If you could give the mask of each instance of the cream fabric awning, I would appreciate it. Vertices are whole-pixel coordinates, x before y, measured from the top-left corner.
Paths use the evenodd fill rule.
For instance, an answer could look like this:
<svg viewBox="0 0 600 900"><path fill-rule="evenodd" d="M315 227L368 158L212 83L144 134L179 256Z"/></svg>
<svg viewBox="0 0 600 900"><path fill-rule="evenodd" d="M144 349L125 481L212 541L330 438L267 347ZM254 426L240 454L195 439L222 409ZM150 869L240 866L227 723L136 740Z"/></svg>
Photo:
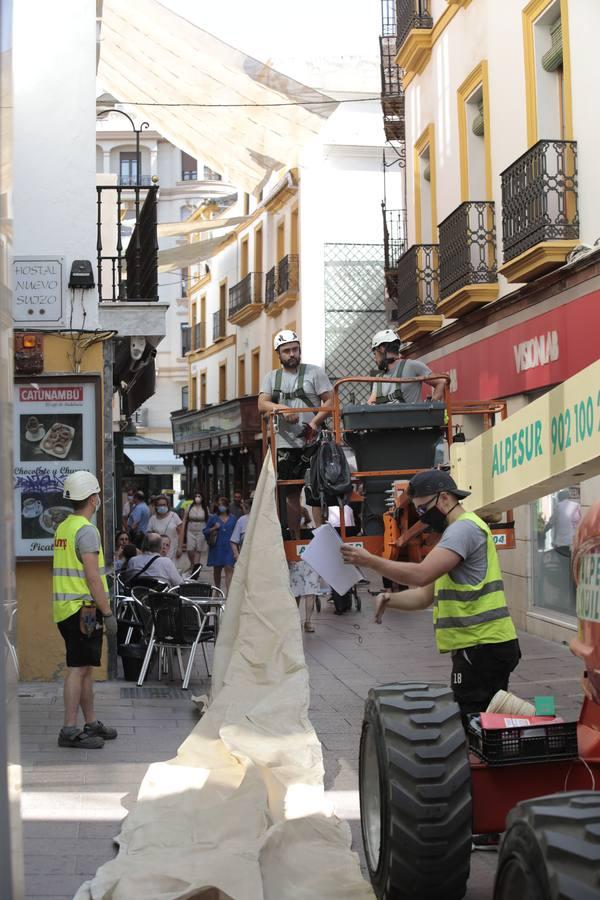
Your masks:
<svg viewBox="0 0 600 900"><path fill-rule="evenodd" d="M224 242L225 236L221 237L190 243L159 251L158 256L159 272L166 272L181 268L185 268L208 259L215 255L219 246Z"/></svg>
<svg viewBox="0 0 600 900"><path fill-rule="evenodd" d="M183 458L176 456L171 448L167 447L148 448L138 447L134 448L125 446L124 453L134 466L134 473L139 474L162 474L185 473L185 466Z"/></svg>
<svg viewBox="0 0 600 900"><path fill-rule="evenodd" d="M177 147L204 161L244 191L258 195L272 173L296 164L299 150L319 133L321 127L337 106L329 97L302 84L239 51L169 10L155 0L104 0L100 39L99 84L137 117L147 118L160 133Z"/></svg>
<svg viewBox="0 0 600 900"><path fill-rule="evenodd" d="M197 219L192 221L186 220L179 222L157 224L157 232L159 237L164 237L181 236L233 227L237 225L243 224L249 220L250 216L235 216L227 218L218 218L210 220Z"/></svg>

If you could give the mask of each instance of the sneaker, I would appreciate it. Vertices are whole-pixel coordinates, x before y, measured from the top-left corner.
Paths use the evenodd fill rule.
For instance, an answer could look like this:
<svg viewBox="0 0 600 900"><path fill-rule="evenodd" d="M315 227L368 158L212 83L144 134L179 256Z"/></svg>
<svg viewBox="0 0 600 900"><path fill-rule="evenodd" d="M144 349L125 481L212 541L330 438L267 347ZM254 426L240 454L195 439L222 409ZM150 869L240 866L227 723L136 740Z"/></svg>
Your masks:
<svg viewBox="0 0 600 900"><path fill-rule="evenodd" d="M103 737L90 734L85 731L79 730L72 732L66 732L62 728L58 737L58 747L71 748L86 750L95 749L101 749L104 745Z"/></svg>
<svg viewBox="0 0 600 900"><path fill-rule="evenodd" d="M96 722L84 725L84 730L87 735L95 737L99 737L105 740L112 740L117 738L117 730L113 728L105 726L99 719Z"/></svg>
<svg viewBox="0 0 600 900"><path fill-rule="evenodd" d="M472 835L472 850L494 851L498 851L500 843L500 833L489 833L487 834L476 834Z"/></svg>
<svg viewBox="0 0 600 900"><path fill-rule="evenodd" d="M314 627L311 623L307 622L305 623L304 624L304 631L309 633L313 633L315 632L315 628Z"/></svg>

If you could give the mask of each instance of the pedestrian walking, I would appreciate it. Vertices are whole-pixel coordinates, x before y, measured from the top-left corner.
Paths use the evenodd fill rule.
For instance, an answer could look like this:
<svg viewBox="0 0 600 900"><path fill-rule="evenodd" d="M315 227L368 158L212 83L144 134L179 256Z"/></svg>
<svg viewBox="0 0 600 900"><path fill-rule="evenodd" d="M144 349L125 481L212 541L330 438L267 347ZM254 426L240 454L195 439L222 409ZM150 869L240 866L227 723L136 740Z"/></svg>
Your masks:
<svg viewBox="0 0 600 900"><path fill-rule="evenodd" d="M304 609L305 613L303 627L305 632L314 633L315 629L312 623L312 618L315 606L316 596L328 593L327 587L315 570L300 559L288 563L290 575L290 587L299 609L304 598Z"/></svg>
<svg viewBox="0 0 600 900"><path fill-rule="evenodd" d="M422 361L406 358L403 354L405 347L392 329L386 329L376 333L372 339L371 346L377 368L383 377L386 373L393 378L403 378L426 377L432 374L430 369ZM384 403L418 403L422 401L422 382L390 383L379 382L374 384L368 403L378 405ZM444 400L445 379L432 379L426 382L434 387L432 400Z"/></svg>
<svg viewBox="0 0 600 900"><path fill-rule="evenodd" d="M148 522L147 531L160 534L163 537L168 537L170 542L168 557L173 560L181 556L183 549L183 524L181 519L174 511L169 508L169 502L167 496L163 494L155 497L155 513L150 516Z"/></svg>
<svg viewBox="0 0 600 900"><path fill-rule="evenodd" d="M108 636L117 634L117 623L111 609L100 533L91 520L100 507L100 484L91 472L81 470L70 474L64 481L63 497L72 504L73 511L57 528L54 540L53 565L53 618L64 640L67 670L64 683L64 724L58 736L58 746L88 750L102 748L105 740L117 738L117 731L98 720L95 715L92 670L101 664L103 625ZM77 724L80 707L84 718L83 730Z"/></svg>
<svg viewBox="0 0 600 900"><path fill-rule="evenodd" d="M241 491L236 489L233 495L233 499L230 505L230 513L238 519L244 515L244 505L243 496Z"/></svg>
<svg viewBox="0 0 600 900"><path fill-rule="evenodd" d="M128 518L128 526L131 538L138 548L140 547L144 536L148 529L148 523L150 516L150 511L148 506L145 501L145 494L141 491L137 491L134 496L134 504L132 509Z"/></svg>
<svg viewBox="0 0 600 900"><path fill-rule="evenodd" d="M229 589L235 560L231 546L231 539L236 521L235 517L230 514L228 498L220 497L217 503L217 513L210 516L203 531L208 543L208 558L207 565L213 567L215 587L221 587L221 577L224 569L225 583L225 594Z"/></svg>
<svg viewBox="0 0 600 900"><path fill-rule="evenodd" d="M417 474L409 482L408 491L420 520L442 536L439 542L420 563L396 562L378 557L361 548L344 545L341 550L345 562L372 569L395 582L406 585L411 589L396 593L383 592L377 596L375 614L378 623L387 607L405 610L425 609L433 604L433 622L438 650L452 656L451 687L466 724L469 715L485 711L496 691L508 690L509 676L518 664L521 654L515 628L508 609L497 552L489 526L476 514L465 511L460 501L470 495L469 491L459 489L448 472L432 469Z"/></svg>
<svg viewBox="0 0 600 900"><path fill-rule="evenodd" d="M185 511L183 522L183 530L186 547L191 567L193 568L202 562L202 557L207 547L207 542L203 530L207 523L209 516L207 505L204 496L201 492L196 491L192 503Z"/></svg>
<svg viewBox="0 0 600 900"><path fill-rule="evenodd" d="M252 499L244 502L243 506L244 514L237 519L230 541L235 561L237 562L241 551L250 516L252 505Z"/></svg>
<svg viewBox="0 0 600 900"><path fill-rule="evenodd" d="M277 450L277 474L279 479L285 480L302 479L309 464L309 445L313 444L322 423L330 414L319 410L321 406L328 406L332 399L332 384L322 367L301 363L301 346L297 334L290 330L283 330L274 337L274 349L281 363L281 367L270 372L265 378L258 400L258 410L262 414L274 411L278 413ZM298 539L300 532L300 486L286 486L285 491L286 497L287 525L293 537ZM294 413L294 408L313 408L311 413ZM314 518L321 524L318 503L313 510Z"/></svg>

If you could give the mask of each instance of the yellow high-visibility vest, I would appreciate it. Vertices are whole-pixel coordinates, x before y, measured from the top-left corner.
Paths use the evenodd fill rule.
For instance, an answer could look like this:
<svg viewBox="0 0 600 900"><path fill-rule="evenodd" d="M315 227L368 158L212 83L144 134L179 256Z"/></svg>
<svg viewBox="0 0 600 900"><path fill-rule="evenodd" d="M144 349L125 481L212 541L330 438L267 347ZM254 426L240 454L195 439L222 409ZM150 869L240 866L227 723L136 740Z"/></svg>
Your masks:
<svg viewBox="0 0 600 900"><path fill-rule="evenodd" d="M55 533L53 563L53 617L55 623L64 620L78 611L82 605L93 604L83 565L76 552L76 536L80 529L91 524L87 518L73 513L60 523ZM99 535L99 569L107 599L109 595L105 573L105 562Z"/></svg>
<svg viewBox="0 0 600 900"><path fill-rule="evenodd" d="M437 647L441 653L466 648L480 644L502 643L516 638L516 631L507 606L501 570L491 531L485 522L473 513L463 513L457 521L466 520L471 521L485 533L487 550L487 567L484 579L476 585L459 584L452 579L452 573L448 573L435 581L433 619Z"/></svg>

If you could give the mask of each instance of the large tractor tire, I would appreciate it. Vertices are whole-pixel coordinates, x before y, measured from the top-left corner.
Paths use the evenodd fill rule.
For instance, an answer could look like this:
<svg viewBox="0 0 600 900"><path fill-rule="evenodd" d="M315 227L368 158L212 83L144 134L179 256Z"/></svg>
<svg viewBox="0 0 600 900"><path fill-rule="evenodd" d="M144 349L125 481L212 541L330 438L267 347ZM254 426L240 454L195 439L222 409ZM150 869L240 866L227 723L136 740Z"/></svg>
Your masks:
<svg viewBox="0 0 600 900"><path fill-rule="evenodd" d="M465 735L459 710L448 687L434 684L402 683L383 686L370 690L366 703L360 746L359 774L361 826L370 877L375 893L380 900L459 900L464 896L470 868L471 842L471 782Z"/></svg>
<svg viewBox="0 0 600 900"><path fill-rule="evenodd" d="M547 796L521 802L509 814L507 831L501 845L493 900L600 900L600 792L580 791Z"/></svg>

